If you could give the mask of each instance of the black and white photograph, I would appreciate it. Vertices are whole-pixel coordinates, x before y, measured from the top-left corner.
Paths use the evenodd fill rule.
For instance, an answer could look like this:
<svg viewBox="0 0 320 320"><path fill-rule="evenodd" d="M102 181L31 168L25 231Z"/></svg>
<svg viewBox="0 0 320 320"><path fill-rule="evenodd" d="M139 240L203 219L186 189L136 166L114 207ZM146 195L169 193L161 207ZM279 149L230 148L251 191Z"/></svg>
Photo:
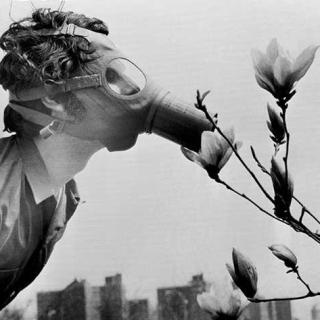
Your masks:
<svg viewBox="0 0 320 320"><path fill-rule="evenodd" d="M0 320L320 320L320 3L315 0L160 0L1 0L0 7L0 287Z"/></svg>

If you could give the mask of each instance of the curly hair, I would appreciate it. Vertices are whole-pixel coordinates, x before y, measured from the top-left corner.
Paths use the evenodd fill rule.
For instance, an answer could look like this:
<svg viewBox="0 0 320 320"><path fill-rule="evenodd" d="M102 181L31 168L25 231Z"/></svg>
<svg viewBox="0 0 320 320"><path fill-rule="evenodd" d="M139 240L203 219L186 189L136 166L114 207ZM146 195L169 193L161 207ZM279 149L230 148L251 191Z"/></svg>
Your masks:
<svg viewBox="0 0 320 320"><path fill-rule="evenodd" d="M97 32L108 35L108 28L101 20L70 12L52 11L48 9L41 8L33 12L32 16L11 24L9 28L0 38L0 48L4 50L6 54L0 64L0 83L4 89L10 89L18 87L25 87L32 83L33 85L47 79L59 80L68 78L74 71L85 64L88 60L88 54L93 53L87 40L82 37L66 35L44 36L40 34L39 30L44 29L56 29L60 27L65 23L72 24Z"/></svg>
<svg viewBox="0 0 320 320"><path fill-rule="evenodd" d="M60 27L65 23L69 24L73 24L86 29L107 35L109 32L107 27L102 20L94 18L89 18L84 15L72 12L52 11L47 8L41 8L33 12L32 16L13 23L9 27L0 38L0 48L6 52L6 54L0 63L0 83L5 90L8 89L14 91L21 88L31 87L39 84L48 79L56 80L61 80L69 78L77 69L85 67L86 62L90 61L89 55L94 52L89 43L84 37L65 35L61 35L43 36L39 31L43 29L56 29ZM4 114L5 131L12 132L19 132L23 126L21 125L22 117L13 110L7 107Z"/></svg>

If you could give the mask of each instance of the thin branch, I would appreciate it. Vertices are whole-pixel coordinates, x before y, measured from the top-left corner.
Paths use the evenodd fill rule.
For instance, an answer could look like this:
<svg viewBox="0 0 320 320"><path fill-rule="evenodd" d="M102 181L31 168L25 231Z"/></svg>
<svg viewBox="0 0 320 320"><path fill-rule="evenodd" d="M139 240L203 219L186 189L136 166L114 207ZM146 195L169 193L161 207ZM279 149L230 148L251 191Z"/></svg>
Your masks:
<svg viewBox="0 0 320 320"><path fill-rule="evenodd" d="M265 189L260 182L256 176L253 172L247 165L242 158L235 147L234 146L224 134L218 126L216 126L216 128L219 134L227 141L229 145L232 149L236 156L254 180L260 189L264 194L269 201L274 204L274 200Z"/></svg>
<svg viewBox="0 0 320 320"><path fill-rule="evenodd" d="M249 298L248 300L255 303L267 302L274 301L295 300L299 300L304 299L310 297L314 297L320 295L320 292L318 292L314 293L311 289L309 285L303 280L298 270L298 268L296 268L291 270L288 272L293 272L297 275L297 279L305 286L308 291L308 293L304 295L300 296L291 297L277 298L259 299L261 298Z"/></svg>
<svg viewBox="0 0 320 320"><path fill-rule="evenodd" d="M270 172L264 167L257 157L256 154L255 150L254 150L253 146L250 146L251 153L257 165L261 170L261 171L269 176L271 176Z"/></svg>
<svg viewBox="0 0 320 320"><path fill-rule="evenodd" d="M234 153L235 155L244 167L254 180L260 189L269 201L274 204L274 200L264 188L256 176L253 172L247 165L238 152L238 151L233 144L225 135L222 131L216 124L208 112L206 107L203 103L204 98L207 94L207 91L201 98L198 90L197 93L197 104L194 105L200 110L203 111L206 117L211 123L212 124L214 129L216 129L219 134L224 138Z"/></svg>
<svg viewBox="0 0 320 320"><path fill-rule="evenodd" d="M286 146L286 150L284 158L283 158L285 166L285 179L287 188L289 186L288 177L289 174L288 167L289 148L290 142L290 134L288 130L286 118L286 113L288 105L286 100L281 99L277 101L277 103L282 110L281 116L283 121L284 128L286 137L286 143L285 141Z"/></svg>
<svg viewBox="0 0 320 320"><path fill-rule="evenodd" d="M314 240L318 243L320 244L320 236L317 234L313 232L307 227L302 223L301 223L297 220L292 217L290 217L289 223L293 228L296 227L299 229L295 231L297 231L301 232L305 234Z"/></svg>
<svg viewBox="0 0 320 320"><path fill-rule="evenodd" d="M264 194L268 200L274 204L274 200L268 193L264 188L258 179L241 157L238 152L236 147L233 144L217 125L213 119L208 112L206 107L203 103L203 101L209 92L210 91L206 92L201 96L199 91L197 91L197 103L195 104L196 108L202 111L213 126L212 130L217 130L219 134L223 137L230 147L238 159L254 180L260 189ZM320 236L308 229L302 222L297 220L290 215L287 219L281 219L273 215L264 209L260 206L253 200L244 194L239 192L217 177L216 179L217 182L224 185L228 189L248 201L252 204L262 212L270 217L283 223L291 226L295 231L304 233L318 243L320 243ZM287 107L287 100L279 100L278 105L282 108L283 112L282 114L286 133L286 154L284 160L285 164L286 182L288 186L288 166L289 144L290 135L287 129L286 122L285 112ZM260 168L264 172L269 175L271 174L263 167L259 161L256 156L253 148L251 146L251 151L253 156ZM312 215L311 216L319 223L317 219ZM293 197L295 200L297 199Z"/></svg>
<svg viewBox="0 0 320 320"><path fill-rule="evenodd" d="M249 301L255 303L259 303L275 301L282 301L291 300L289 301L296 300L301 300L310 297L320 296L320 292L315 292L317 293L308 293L304 295L300 296L291 297L275 298L264 299L256 298L248 298Z"/></svg>
<svg viewBox="0 0 320 320"><path fill-rule="evenodd" d="M304 211L311 217L319 224L320 224L320 220L301 202L294 194L292 198L304 209ZM250 147L252 155L257 165L261 170L264 173L270 176L270 172L265 168L259 160L253 147L252 146Z"/></svg>
<svg viewBox="0 0 320 320"><path fill-rule="evenodd" d="M309 294L314 294L310 287L302 278L298 270L298 268L295 268L293 271L295 274L296 272L297 278L307 289Z"/></svg>
<svg viewBox="0 0 320 320"><path fill-rule="evenodd" d="M262 212L267 215L274 219L286 224L289 225L289 223L288 222L278 218L270 213L266 210L262 208L262 207L249 197L245 194L238 191L232 187L227 183L219 178L217 178L216 181L218 183L225 186L226 188L234 193L248 201L252 204Z"/></svg>
<svg viewBox="0 0 320 320"><path fill-rule="evenodd" d="M316 218L316 216L310 212L310 211L299 199L294 196L293 195L293 199L303 208L305 212L309 214L318 224L320 224L320 220Z"/></svg>
<svg viewBox="0 0 320 320"><path fill-rule="evenodd" d="M304 215L306 211L304 207L302 207L300 218L299 217L299 222L302 223Z"/></svg>

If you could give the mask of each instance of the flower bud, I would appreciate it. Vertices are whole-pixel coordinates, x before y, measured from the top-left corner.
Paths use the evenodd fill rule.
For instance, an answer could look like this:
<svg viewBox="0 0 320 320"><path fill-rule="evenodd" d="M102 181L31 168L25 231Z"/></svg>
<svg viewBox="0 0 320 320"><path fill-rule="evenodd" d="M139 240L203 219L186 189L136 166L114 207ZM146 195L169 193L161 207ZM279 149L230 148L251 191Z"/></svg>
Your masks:
<svg viewBox="0 0 320 320"><path fill-rule="evenodd" d="M279 162L274 156L271 162L271 170L270 172L274 190L275 200L275 215L281 218L286 218L290 213L290 207L293 195L293 190L294 186L293 181L289 173L286 178L285 166Z"/></svg>
<svg viewBox="0 0 320 320"><path fill-rule="evenodd" d="M245 256L237 250L233 249L232 255L233 259L233 266L227 264L226 266L228 271L232 278L235 283L248 298L253 298L257 291L257 285L258 277L256 269L248 257Z"/></svg>
<svg viewBox="0 0 320 320"><path fill-rule="evenodd" d="M297 267L297 258L293 252L286 246L282 244L275 244L271 246L269 246L269 248L273 254L274 255L279 259L283 261L286 267L294 269Z"/></svg>
<svg viewBox="0 0 320 320"><path fill-rule="evenodd" d="M269 103L268 102L267 107L269 117L269 121L267 121L267 125L269 129L272 134L271 138L274 142L278 144L282 144L284 142L285 134L285 130L283 121L281 117L280 116L279 112L276 111L275 108L271 107Z"/></svg>

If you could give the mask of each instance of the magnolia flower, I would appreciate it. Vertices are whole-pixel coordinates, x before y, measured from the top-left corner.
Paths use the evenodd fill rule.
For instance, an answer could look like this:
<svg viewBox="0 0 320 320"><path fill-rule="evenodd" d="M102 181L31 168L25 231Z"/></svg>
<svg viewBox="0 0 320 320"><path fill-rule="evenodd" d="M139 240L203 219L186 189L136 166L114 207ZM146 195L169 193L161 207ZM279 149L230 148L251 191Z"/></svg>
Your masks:
<svg viewBox="0 0 320 320"><path fill-rule="evenodd" d="M199 153L197 153L183 147L181 149L184 155L191 161L195 162L206 170L211 178L217 179L220 171L230 158L233 152L231 147L224 137L215 130L214 132L210 131L204 131L201 136L201 147ZM235 142L235 137L233 128L232 128L222 132L235 149L239 149L242 143L238 142Z"/></svg>
<svg viewBox="0 0 320 320"><path fill-rule="evenodd" d="M303 50L301 54L296 59L292 59L289 55L278 43L276 39L273 39L268 46L265 54L258 50L252 50L252 57L254 65L256 79L260 87L270 92L276 99L290 99L294 93L292 91L295 83L303 77L310 67L314 59L318 46L310 46Z"/></svg>
<svg viewBox="0 0 320 320"><path fill-rule="evenodd" d="M274 190L275 211L275 215L281 218L287 217L290 213L290 207L293 195L293 191L294 187L293 181L289 173L286 175L284 164L280 164L278 160L273 156L271 163L271 170L270 172Z"/></svg>
<svg viewBox="0 0 320 320"><path fill-rule="evenodd" d="M256 268L250 260L250 259L234 248L232 253L233 261L233 266L227 264L227 269L232 278L235 283L245 295L247 298L252 298L256 295L257 291L257 285L258 277L257 273Z"/></svg>
<svg viewBox="0 0 320 320"><path fill-rule="evenodd" d="M279 259L283 261L286 267L287 266L289 268L296 269L297 265L297 258L295 254L286 246L282 244L276 244L269 247L269 248L274 255Z"/></svg>
<svg viewBox="0 0 320 320"><path fill-rule="evenodd" d="M236 320L240 315L249 302L248 301L243 294L234 284L230 279L225 279L225 282L216 282L211 285L209 292L205 292L197 296L197 301L200 307L200 308L204 310L210 314L213 320L223 319Z"/></svg>
<svg viewBox="0 0 320 320"><path fill-rule="evenodd" d="M283 121L278 111L268 103L267 106L268 113L269 117L269 121L267 121L267 125L269 129L272 134L271 139L277 144L281 144L284 142L285 134L285 129Z"/></svg>

